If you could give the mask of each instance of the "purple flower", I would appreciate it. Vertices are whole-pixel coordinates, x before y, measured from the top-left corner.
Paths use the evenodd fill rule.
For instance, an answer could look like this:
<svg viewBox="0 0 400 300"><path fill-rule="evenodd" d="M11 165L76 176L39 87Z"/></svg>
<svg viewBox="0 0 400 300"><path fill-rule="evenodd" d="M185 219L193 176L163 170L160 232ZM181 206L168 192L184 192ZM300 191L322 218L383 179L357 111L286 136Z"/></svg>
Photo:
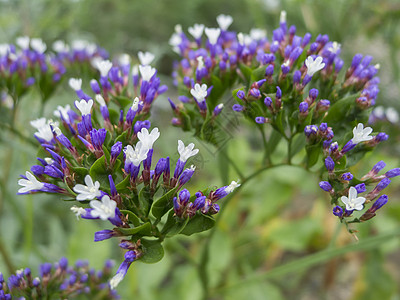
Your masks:
<svg viewBox="0 0 400 300"><path fill-rule="evenodd" d="M343 215L343 209L339 206L335 206L333 209L333 214L338 217L341 218Z"/></svg>
<svg viewBox="0 0 400 300"><path fill-rule="evenodd" d="M326 181L321 181L319 184L320 188L327 192L328 192L332 191L332 187L330 183Z"/></svg>

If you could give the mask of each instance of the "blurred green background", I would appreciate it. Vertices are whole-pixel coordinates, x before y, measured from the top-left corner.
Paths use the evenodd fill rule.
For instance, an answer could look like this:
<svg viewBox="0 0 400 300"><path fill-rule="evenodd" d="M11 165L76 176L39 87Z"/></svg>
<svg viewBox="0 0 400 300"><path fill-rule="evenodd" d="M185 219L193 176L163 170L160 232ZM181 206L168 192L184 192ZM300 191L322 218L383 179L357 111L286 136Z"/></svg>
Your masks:
<svg viewBox="0 0 400 300"><path fill-rule="evenodd" d="M400 299L400 255L399 246L400 208L398 179L394 179L389 194L390 202L371 223L359 225L360 251L350 251L343 255L323 257L315 262L306 261L276 271L277 267L307 257L319 251L355 244L354 238L340 227L335 245L329 244L336 232L338 220L332 215L328 198L318 187L318 177L301 170L282 166L258 177L225 206L221 203L224 212L212 237L207 239L207 233L167 241L165 259L154 265L135 263L118 289L123 299L200 299L202 295L197 267L202 261L202 249L208 243L210 252L206 275L210 280L211 299ZM135 55L139 50L153 52L156 56L155 65L162 74L162 82L170 87L168 97L177 97L170 76L173 61L176 57L167 43L177 23L185 29L197 22L210 27L217 26L215 18L220 13L233 15L234 20L230 29L246 33L254 27L267 29L269 37L278 25L280 10L287 10L289 24L296 25L300 36L309 31L315 37L321 32L342 44L342 57L348 67L354 53L370 54L381 67L379 74L381 80L378 104L399 109L400 79L400 2L396 0L364 1L358 0L315 1L295 0L291 1L261 0L232 1L192 0L139 1L125 0L1 0L0 5L0 43L12 43L20 35L40 37L49 44L58 39L69 41L82 38L95 42L108 51L112 57L121 53ZM23 173L34 163L36 149L4 131L1 135L1 152L0 253L0 271L8 275L8 267L31 267L35 270L41 261L57 261L62 256L67 256L69 260L88 259L92 266L100 268L106 258L113 258L118 265L123 256L114 239L94 244L93 233L103 227L93 221L77 220L68 208L73 204L48 196L16 196L18 175ZM161 127L161 137L156 146L158 157L176 152L176 139L192 141L199 145L201 155L196 162L199 172L191 183L192 189L196 186L219 186L227 183L220 180L217 157L207 145L202 145L192 137L168 125L172 115L165 97L159 99L154 110L153 125ZM244 126L229 143L229 152L242 170L251 169L258 158L257 145L248 129ZM390 140L365 160L370 162L351 170L360 174L368 171L381 158L392 168L399 166L399 124L392 124ZM17 127L29 137L34 131L27 122L39 117L39 96L32 93L23 97L18 114ZM72 104L76 97L65 81L64 84L46 105L45 116L49 118L58 104ZM373 239L379 237L396 230L398 234L380 239ZM235 172L230 172L228 180L237 180ZM254 274L265 274L260 278L253 278ZM240 285L241 278L250 278ZM362 243L371 239L373 244ZM87 81L83 88L89 90Z"/></svg>

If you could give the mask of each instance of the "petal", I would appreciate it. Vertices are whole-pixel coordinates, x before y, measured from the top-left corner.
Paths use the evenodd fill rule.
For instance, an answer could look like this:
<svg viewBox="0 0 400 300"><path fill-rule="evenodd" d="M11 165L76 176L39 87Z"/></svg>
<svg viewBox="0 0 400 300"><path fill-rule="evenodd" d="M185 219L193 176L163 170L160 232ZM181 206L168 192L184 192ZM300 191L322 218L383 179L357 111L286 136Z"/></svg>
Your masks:
<svg viewBox="0 0 400 300"><path fill-rule="evenodd" d="M83 193L78 195L77 194L76 200L79 201L89 200L93 199L92 195Z"/></svg>
<svg viewBox="0 0 400 300"><path fill-rule="evenodd" d="M73 191L77 193L87 193L89 190L87 186L81 184L77 184L77 185L73 187Z"/></svg>
<svg viewBox="0 0 400 300"><path fill-rule="evenodd" d="M349 202L353 202L353 200L357 198L357 191L354 187L350 187L349 192L349 198L348 196Z"/></svg>
<svg viewBox="0 0 400 300"><path fill-rule="evenodd" d="M184 149L185 148L184 143L180 140L178 140L178 152L181 153Z"/></svg>
<svg viewBox="0 0 400 300"><path fill-rule="evenodd" d="M341 199L342 202L347 206L349 204L349 200L346 196L342 196Z"/></svg>
<svg viewBox="0 0 400 300"><path fill-rule="evenodd" d="M89 188L92 187L93 187L93 181L90 175L86 175L84 179L85 183Z"/></svg>

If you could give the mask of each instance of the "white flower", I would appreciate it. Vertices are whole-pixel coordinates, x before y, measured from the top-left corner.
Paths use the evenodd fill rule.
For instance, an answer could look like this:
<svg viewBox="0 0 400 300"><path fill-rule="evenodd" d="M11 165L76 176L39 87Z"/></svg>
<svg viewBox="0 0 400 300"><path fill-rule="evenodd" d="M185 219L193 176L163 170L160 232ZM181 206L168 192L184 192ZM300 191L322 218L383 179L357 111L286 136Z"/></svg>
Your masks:
<svg viewBox="0 0 400 300"><path fill-rule="evenodd" d="M229 15L219 14L216 19L219 26L222 30L226 31L232 23L233 22L233 18Z"/></svg>
<svg viewBox="0 0 400 300"><path fill-rule="evenodd" d="M106 77L107 76L109 72L112 67L112 63L108 60L104 60L100 61L97 61L96 66L97 69L99 70L102 77Z"/></svg>
<svg viewBox="0 0 400 300"><path fill-rule="evenodd" d="M74 213L75 213L76 216L79 221L79 216L86 214L86 210L84 208L76 206L73 206L69 209Z"/></svg>
<svg viewBox="0 0 400 300"><path fill-rule="evenodd" d="M136 112L137 112L139 108L139 104L143 103L143 101L140 101L138 97L135 97L134 101L133 101L131 109Z"/></svg>
<svg viewBox="0 0 400 300"><path fill-rule="evenodd" d="M90 205L93 209L90 213L92 217L98 217L102 220L108 220L106 219L111 218L115 217L115 211L116 205L117 203L113 200L110 199L109 196L105 195L101 198L101 201L95 200L90 201Z"/></svg>
<svg viewBox="0 0 400 300"><path fill-rule="evenodd" d="M76 100L75 103L76 108L81 112L82 116L85 115L87 115L91 113L91 109L93 105L93 100L91 99L87 100L89 101L83 100L79 100L81 101Z"/></svg>
<svg viewBox="0 0 400 300"><path fill-rule="evenodd" d="M23 187L18 190L18 193L25 193L31 191L40 190L44 187L44 183L38 181L34 175L28 171L27 170L25 174L27 179L19 179L18 182L19 185Z"/></svg>
<svg viewBox="0 0 400 300"><path fill-rule="evenodd" d="M45 157L47 158L44 158L45 162L49 165L53 164L54 162L55 161L51 158L49 157Z"/></svg>
<svg viewBox="0 0 400 300"><path fill-rule="evenodd" d="M101 184L97 181L93 183L93 181L90 175L86 175L84 180L86 185L78 184L73 187L73 191L77 193L78 193L76 200L80 201L87 200L91 200L102 195L99 189L100 185Z"/></svg>
<svg viewBox="0 0 400 300"><path fill-rule="evenodd" d="M232 181L230 185L226 187L225 191L228 193L231 193L234 189L238 188L241 184L237 183L239 182L233 181Z"/></svg>
<svg viewBox="0 0 400 300"><path fill-rule="evenodd" d="M30 122L31 126L35 127L38 131L35 134L35 136L48 142L52 141L53 139L53 134L52 129L50 125L54 123L58 127L58 123L51 120L47 120L44 118L39 118L41 119L37 119Z"/></svg>
<svg viewBox="0 0 400 300"><path fill-rule="evenodd" d="M280 16L280 23L286 23L286 19L287 15L286 11L282 10L284 11L281 11Z"/></svg>
<svg viewBox="0 0 400 300"><path fill-rule="evenodd" d="M139 70L138 65L133 65L132 68L132 76L137 76L139 72Z"/></svg>
<svg viewBox="0 0 400 300"><path fill-rule="evenodd" d="M27 36L24 36L16 38L16 43L20 48L24 50L29 49L30 38Z"/></svg>
<svg viewBox="0 0 400 300"><path fill-rule="evenodd" d="M95 98L96 100L99 104L99 105L103 107L103 106L107 106L106 105L105 101L101 94L96 94Z"/></svg>
<svg viewBox="0 0 400 300"><path fill-rule="evenodd" d="M191 157L195 155L199 152L199 149L194 149L194 146L196 146L192 143L190 143L186 148L184 144L181 140L178 140L178 152L180 156L180 160L183 162L185 162Z"/></svg>
<svg viewBox="0 0 400 300"><path fill-rule="evenodd" d="M78 78L70 78L68 82L70 87L75 91L77 91L81 90L82 83L82 79Z"/></svg>
<svg viewBox="0 0 400 300"><path fill-rule="evenodd" d="M37 129L38 129L46 125L47 123L47 122L46 118L42 117L44 118L40 118L35 120L30 121L31 126Z"/></svg>
<svg viewBox="0 0 400 300"><path fill-rule="evenodd" d="M200 102L204 101L206 96L207 96L207 86L206 84L202 84L200 87L200 84L196 83L193 90L192 88L191 91L190 91L193 97L199 102Z"/></svg>
<svg viewBox="0 0 400 300"><path fill-rule="evenodd" d="M57 137L63 134L62 133L62 132L59 127L55 126L54 127L52 123L53 132L57 135Z"/></svg>
<svg viewBox="0 0 400 300"><path fill-rule="evenodd" d="M38 38L35 38L31 39L31 45L32 49L36 51L41 54L44 53L47 48L46 44L41 40L43 39Z"/></svg>
<svg viewBox="0 0 400 300"><path fill-rule="evenodd" d="M145 66L139 65L139 70L143 80L146 81L150 81L150 80L155 73L156 71L156 69L151 67L152 66Z"/></svg>
<svg viewBox="0 0 400 300"><path fill-rule="evenodd" d="M86 46L86 51L88 55L93 55L97 49L97 45L93 43L88 43L87 48Z"/></svg>
<svg viewBox="0 0 400 300"><path fill-rule="evenodd" d="M362 210L363 208L363 204L366 200L366 198L362 197L357 197L357 191L355 187L350 187L348 197L344 196L341 197L341 201L346 205L346 210Z"/></svg>
<svg viewBox="0 0 400 300"><path fill-rule="evenodd" d="M323 59L321 56L318 56L315 60L310 56L306 59L305 63L307 68L307 75L312 76L317 72L324 68L325 67L325 63L322 63Z"/></svg>
<svg viewBox="0 0 400 300"><path fill-rule="evenodd" d="M328 52L329 51L334 54L337 54L341 47L341 44L340 44L335 41L331 43L333 44L328 48Z"/></svg>
<svg viewBox="0 0 400 300"><path fill-rule="evenodd" d="M152 61L153 61L155 57L152 53L148 52L142 53L144 52L140 51L138 53L138 57L140 62L142 66L150 65Z"/></svg>
<svg viewBox="0 0 400 300"><path fill-rule="evenodd" d="M176 24L174 27L174 29L177 34L181 34L182 32L182 28L181 24Z"/></svg>
<svg viewBox="0 0 400 300"><path fill-rule="evenodd" d="M214 45L216 44L218 39L221 32L221 29L219 28L205 28L205 34L206 34L208 39L210 43L210 44Z"/></svg>
<svg viewBox="0 0 400 300"><path fill-rule="evenodd" d="M385 116L385 111L383 106L378 106L373 110L373 114L376 118L380 119L383 119Z"/></svg>
<svg viewBox="0 0 400 300"><path fill-rule="evenodd" d="M203 33L204 29L205 26L202 24L194 24L194 26L188 28L188 32L196 39L202 38L201 37Z"/></svg>
<svg viewBox="0 0 400 300"><path fill-rule="evenodd" d="M68 112L72 109L68 103L65 107L59 106L57 106L57 111L56 109L53 113L54 116L61 118L67 122L68 122L72 121L70 120Z"/></svg>
<svg viewBox="0 0 400 300"><path fill-rule="evenodd" d="M88 46L89 42L85 40L78 40L80 39L72 41L72 49L79 51L83 50Z"/></svg>
<svg viewBox="0 0 400 300"><path fill-rule="evenodd" d="M8 53L10 49L10 48L8 44L0 44L0 56L4 56L4 55L8 54Z"/></svg>
<svg viewBox="0 0 400 300"><path fill-rule="evenodd" d="M202 56L198 56L196 59L198 63L197 68L197 70L200 70L204 68L205 67L203 58Z"/></svg>
<svg viewBox="0 0 400 300"><path fill-rule="evenodd" d="M126 161L127 163L131 163L135 166L139 166L141 162L147 158L147 154L149 150L143 143L142 141L138 141L134 149L131 145L127 145L123 151L124 151L126 157Z"/></svg>
<svg viewBox="0 0 400 300"><path fill-rule="evenodd" d="M256 28L252 28L250 31L250 36L252 40L256 40L257 41L266 38L267 34L267 31L263 29Z"/></svg>
<svg viewBox="0 0 400 300"><path fill-rule="evenodd" d="M65 42L61 40L58 40L54 42L52 46L53 50L58 53L68 52L69 51L69 47Z"/></svg>
<svg viewBox="0 0 400 300"><path fill-rule="evenodd" d="M111 279L109 283L110 285L110 289L112 289L112 290L116 288L123 279L125 274L121 272L118 273Z"/></svg>
<svg viewBox="0 0 400 300"><path fill-rule="evenodd" d="M128 65L131 63L131 59L130 55L129 55L125 53L124 53L120 55L119 54L118 60L119 64L123 66Z"/></svg>
<svg viewBox="0 0 400 300"><path fill-rule="evenodd" d="M392 107L388 107L386 110L386 117L388 121L395 124L396 123L398 123L399 119L399 115L397 111L397 110Z"/></svg>
<svg viewBox="0 0 400 300"><path fill-rule="evenodd" d="M239 44L244 45L248 45L252 42L252 38L249 35L245 34L244 34L240 32L240 33L237 34L237 37Z"/></svg>
<svg viewBox="0 0 400 300"><path fill-rule="evenodd" d="M137 135L138 139L142 142L144 147L149 149L153 148L153 145L155 141L159 138L160 134L160 133L157 127L155 127L151 132L150 134L147 129L148 128L142 128L140 132L137 133Z"/></svg>
<svg viewBox="0 0 400 300"><path fill-rule="evenodd" d="M357 144L364 141L368 141L372 139L373 139L373 137L368 135L374 130L370 127L368 127L364 128L364 124L360 123L353 129L353 135L352 142L356 144Z"/></svg>

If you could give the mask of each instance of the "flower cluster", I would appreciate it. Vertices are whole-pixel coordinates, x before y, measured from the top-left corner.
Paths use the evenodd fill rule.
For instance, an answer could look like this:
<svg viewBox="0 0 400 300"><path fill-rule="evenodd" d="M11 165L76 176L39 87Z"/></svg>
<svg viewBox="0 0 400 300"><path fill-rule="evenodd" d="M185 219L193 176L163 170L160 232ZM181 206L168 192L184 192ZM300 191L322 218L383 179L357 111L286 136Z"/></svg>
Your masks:
<svg viewBox="0 0 400 300"><path fill-rule="evenodd" d="M81 79L71 79L70 84L80 99L74 102L75 109L68 105L64 107L59 106L54 114L58 121L43 118L32 121L31 125L36 128L35 138L40 142L43 156L37 158L39 163L26 172L18 182L20 186L19 194L42 192L60 194L64 197L79 201L80 205L71 208L78 218L108 220L114 228L97 231L93 240L100 241L114 237L129 237L129 248L122 242L122 248L127 250L124 261L116 275L110 283L113 288L121 281L132 262L138 259L149 263L161 259L163 251L161 244L165 237L180 233L188 235L211 228L215 222L211 215L219 212L215 201L231 192L236 185L223 188L225 192L218 192L218 197L211 191L208 199L204 196L204 201L198 205L185 203L192 206L190 215L174 211L175 204L174 197L192 177L195 171L195 166L187 166L188 160L199 152L193 143L186 145L179 139L177 148L179 155L174 170L170 170L172 163L169 157L163 157L153 164L154 150L153 146L160 136L158 128L150 129L151 123L147 119L152 103L159 94L161 81L156 77L156 70L147 65L139 66L141 74L140 90L134 99L124 98L117 92L120 81L114 81L113 68L121 68L115 67L108 61L102 61L98 64L101 85L94 88L96 103L81 90ZM154 236L156 240L145 238ZM142 54L142 61L147 55ZM115 107L119 108L120 112L115 111Z"/></svg>
<svg viewBox="0 0 400 300"><path fill-rule="evenodd" d="M386 165L383 161L378 162L369 173L358 179L347 169L350 165L349 161L354 160L351 154L359 155L364 153L369 150L381 141L387 139L387 135L383 133L371 136L372 128L368 127L364 128L363 124L359 123L353 130L353 138L348 141L340 150L337 142L332 142L329 140L324 140L324 164L328 179L319 183L320 188L330 193L332 199L331 203L336 205L333 210L333 214L337 216L346 224L359 222L368 220L375 216L375 211L382 207L386 203L388 199L387 195L380 196L364 214L351 220L345 218L352 217L354 210L360 211L364 209L364 205L372 202L379 196L380 192L388 186L391 180L389 179L400 175L400 169L396 168L388 171L383 175L377 175ZM312 135L318 136L321 132L320 128L314 125L316 129L312 131ZM369 186L373 186L369 192L366 191ZM364 193L364 196L358 196ZM356 147L357 144L361 145Z"/></svg>
<svg viewBox="0 0 400 300"><path fill-rule="evenodd" d="M69 266L67 258L62 258L54 264L48 263L42 264L39 269L39 276L35 277L29 268L22 269L13 274L6 280L0 272L0 299L5 300L19 297L15 299L44 299L42 298L52 299L56 297L62 299L69 299L79 297L85 297L88 299L119 299L119 295L114 290L110 289L107 283L110 277L113 265L112 261L107 261L102 270L98 271L91 269L86 261L78 261L74 266Z"/></svg>
<svg viewBox="0 0 400 300"><path fill-rule="evenodd" d="M66 44L62 41L58 41L53 44L54 53L47 50L47 45L39 38L32 38L25 36L16 38L16 45L12 44L0 44L0 87L2 91L10 95L15 105L17 100L29 90L33 86L37 86L44 103L53 93L68 69L77 69L81 74L90 67L93 60L109 57L104 49L85 41L74 41L71 47Z"/></svg>

